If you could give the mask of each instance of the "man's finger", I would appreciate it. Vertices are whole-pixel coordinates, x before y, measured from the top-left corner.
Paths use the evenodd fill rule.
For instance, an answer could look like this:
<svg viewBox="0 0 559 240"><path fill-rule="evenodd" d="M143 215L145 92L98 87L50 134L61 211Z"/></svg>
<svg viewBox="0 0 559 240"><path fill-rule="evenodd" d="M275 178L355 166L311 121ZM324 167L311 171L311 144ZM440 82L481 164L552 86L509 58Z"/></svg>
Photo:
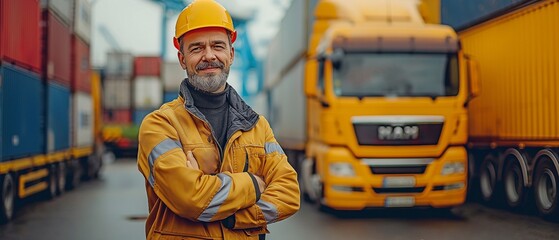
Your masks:
<svg viewBox="0 0 559 240"><path fill-rule="evenodd" d="M198 170L199 168L199 166L196 160L193 155L192 151L188 151L187 154L187 167L190 162L190 166L189 167L193 168Z"/></svg>

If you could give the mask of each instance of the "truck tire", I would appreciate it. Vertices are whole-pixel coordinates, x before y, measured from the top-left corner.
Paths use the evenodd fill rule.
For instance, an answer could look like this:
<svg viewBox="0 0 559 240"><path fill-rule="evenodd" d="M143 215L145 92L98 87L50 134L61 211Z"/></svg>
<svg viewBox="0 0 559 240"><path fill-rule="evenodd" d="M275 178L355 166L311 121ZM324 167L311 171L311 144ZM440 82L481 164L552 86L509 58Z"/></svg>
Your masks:
<svg viewBox="0 0 559 240"><path fill-rule="evenodd" d="M45 198L51 200L49 199L54 199L57 195L58 178L57 175L57 169L56 165L52 164L49 165L47 180L48 186L44 193Z"/></svg>
<svg viewBox="0 0 559 240"><path fill-rule="evenodd" d="M0 177L0 187L1 185L0 194L0 224L4 224L10 221L13 217L15 210L15 202L16 186L14 180L10 174L6 174Z"/></svg>
<svg viewBox="0 0 559 240"><path fill-rule="evenodd" d="M534 198L538 212L543 217L548 220L559 221L559 175L552 161L546 157L543 157L539 162L535 171L535 180L533 185L534 191Z"/></svg>
<svg viewBox="0 0 559 240"><path fill-rule="evenodd" d="M516 159L506 159L509 160L504 169L503 176L504 195L508 206L513 209L518 209L524 205L526 201L527 197L527 192L528 190L525 186L525 181L522 169L519 163Z"/></svg>
<svg viewBox="0 0 559 240"><path fill-rule="evenodd" d="M484 202L489 203L494 201L496 197L497 182L498 166L497 162L492 155L487 155L480 166L479 174L480 188L480 194L481 198Z"/></svg>

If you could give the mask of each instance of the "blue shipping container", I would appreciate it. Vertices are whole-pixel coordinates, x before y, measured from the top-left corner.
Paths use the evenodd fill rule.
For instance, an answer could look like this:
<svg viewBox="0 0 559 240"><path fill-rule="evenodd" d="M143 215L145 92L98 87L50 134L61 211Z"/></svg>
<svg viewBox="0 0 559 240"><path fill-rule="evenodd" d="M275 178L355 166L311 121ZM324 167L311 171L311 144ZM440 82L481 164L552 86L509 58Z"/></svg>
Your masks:
<svg viewBox="0 0 559 240"><path fill-rule="evenodd" d="M134 110L133 119L134 124L138 125L139 126L145 117L146 116L150 113L156 109L149 109L147 110Z"/></svg>
<svg viewBox="0 0 559 240"><path fill-rule="evenodd" d="M34 155L42 153L44 146L44 108L43 99L44 95L43 86L41 81L39 75L9 64L2 64L0 68L0 100L1 137L0 161L5 161Z"/></svg>
<svg viewBox="0 0 559 240"><path fill-rule="evenodd" d="M165 92L164 95L163 103L166 103L172 101L177 98L179 94L178 95L178 91L174 91L170 92Z"/></svg>
<svg viewBox="0 0 559 240"><path fill-rule="evenodd" d="M48 114L47 133L47 151L50 152L69 149L70 145L70 105L71 97L69 88L63 86L53 82L54 81L49 81L48 86L48 103L47 110Z"/></svg>
<svg viewBox="0 0 559 240"><path fill-rule="evenodd" d="M526 0L490 0L492 1L484 0L441 0L441 24L450 25L455 29L460 30L470 25L475 24L488 17L499 12L510 8L528 1Z"/></svg>

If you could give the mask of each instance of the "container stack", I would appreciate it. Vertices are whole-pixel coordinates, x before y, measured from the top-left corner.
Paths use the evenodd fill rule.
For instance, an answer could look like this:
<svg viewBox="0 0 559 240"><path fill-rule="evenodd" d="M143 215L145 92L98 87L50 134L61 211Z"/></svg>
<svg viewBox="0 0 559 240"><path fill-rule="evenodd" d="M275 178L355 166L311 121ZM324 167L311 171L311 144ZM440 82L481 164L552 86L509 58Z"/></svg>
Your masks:
<svg viewBox="0 0 559 240"><path fill-rule="evenodd" d="M162 62L160 57L148 56L139 56L134 59L134 69L133 92L133 109L134 107L133 121L136 125L140 125L145 116L156 109L157 109L162 105L163 97L163 85L160 78L161 74L161 64Z"/></svg>
<svg viewBox="0 0 559 240"><path fill-rule="evenodd" d="M66 150L70 148L71 137L70 133L71 125L71 92L70 88L71 82L71 36L73 20L72 16L74 3L73 0L46 0L41 1L42 27L42 58L44 61L42 67L42 77L45 82L46 88L45 102L47 103L46 108L46 153L51 153Z"/></svg>
<svg viewBox="0 0 559 240"><path fill-rule="evenodd" d="M91 92L90 52L91 32L91 3L87 0L75 0L73 11L73 31L71 37L71 90L73 94L72 99L72 147L77 148L91 147L94 145L93 120L93 104Z"/></svg>
<svg viewBox="0 0 559 240"><path fill-rule="evenodd" d="M177 98L179 93L180 83L181 85L182 80L186 78L186 72L180 65L177 61L173 62L164 62L162 65L162 77L164 89L163 98L163 102L169 102Z"/></svg>
<svg viewBox="0 0 559 240"><path fill-rule="evenodd" d="M40 51L40 16L39 4L38 0L1 0L0 5L0 116L0 130L1 134L0 153L0 162L31 155L41 153L45 147L44 124L44 106L36 103L42 102L44 97L44 89L40 77L42 63Z"/></svg>
<svg viewBox="0 0 559 240"><path fill-rule="evenodd" d="M104 112L103 117L105 124L112 125L126 125L130 124L132 119L131 115L132 111L131 96L131 81L133 74L133 64L134 58L130 53L122 52L109 52L107 55L107 62L105 70L105 77L103 85L103 94Z"/></svg>

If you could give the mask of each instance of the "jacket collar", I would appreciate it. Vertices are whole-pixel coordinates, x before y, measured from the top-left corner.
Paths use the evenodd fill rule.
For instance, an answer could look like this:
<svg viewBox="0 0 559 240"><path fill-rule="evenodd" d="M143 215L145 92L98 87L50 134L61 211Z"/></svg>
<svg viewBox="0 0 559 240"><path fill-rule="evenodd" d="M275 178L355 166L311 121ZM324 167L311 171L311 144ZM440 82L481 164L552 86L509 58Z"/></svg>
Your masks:
<svg viewBox="0 0 559 240"><path fill-rule="evenodd" d="M250 106L246 104L230 84L226 89L228 89L226 95L230 106L229 111L229 115L230 123L227 134L227 140L237 130L247 131L253 128L259 119L259 115L255 112L254 112ZM185 109L197 117L203 120L203 121L208 122L206 118L203 115L196 107L189 88L187 83L188 79L187 77L181 82L179 94L184 100Z"/></svg>

